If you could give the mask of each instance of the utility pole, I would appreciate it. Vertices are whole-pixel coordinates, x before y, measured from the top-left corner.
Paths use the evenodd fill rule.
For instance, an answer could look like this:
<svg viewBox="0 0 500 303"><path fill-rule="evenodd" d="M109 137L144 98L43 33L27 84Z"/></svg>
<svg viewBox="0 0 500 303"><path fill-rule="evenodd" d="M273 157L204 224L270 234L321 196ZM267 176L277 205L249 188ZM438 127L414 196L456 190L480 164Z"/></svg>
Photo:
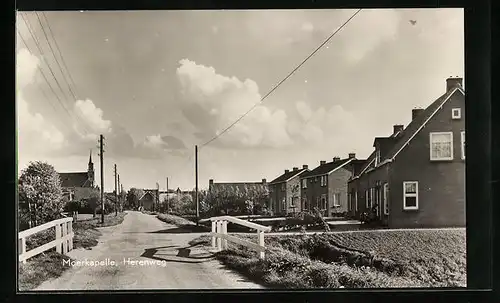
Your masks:
<svg viewBox="0 0 500 303"><path fill-rule="evenodd" d="M103 151L104 141L104 137L101 133L99 142L100 154L99 152L100 160L100 165L101 185L101 189L100 187L101 193L101 223L104 224L104 168L103 157L104 149Z"/></svg>
<svg viewBox="0 0 500 303"><path fill-rule="evenodd" d="M121 211L122 210L123 212L123 206L125 202L126 201L122 201ZM123 184L120 184L121 188L121 193L123 193Z"/></svg>
<svg viewBox="0 0 500 303"><path fill-rule="evenodd" d="M198 147L199 146L195 145L195 195L196 211L197 225L199 225L199 210L198 191Z"/></svg>
<svg viewBox="0 0 500 303"><path fill-rule="evenodd" d="M118 185L118 206L120 209L120 213L121 211L121 193L120 180L120 176L118 173L118 183L117 181Z"/></svg>
<svg viewBox="0 0 500 303"><path fill-rule="evenodd" d="M167 176L166 181L166 190L167 192L166 196L167 212L168 213L170 212L169 197L169 179Z"/></svg>
<svg viewBox="0 0 500 303"><path fill-rule="evenodd" d="M115 215L116 217L118 212L117 208L118 204L117 201L118 197L117 192L117 166L118 165L114 164L114 169L115 185Z"/></svg>

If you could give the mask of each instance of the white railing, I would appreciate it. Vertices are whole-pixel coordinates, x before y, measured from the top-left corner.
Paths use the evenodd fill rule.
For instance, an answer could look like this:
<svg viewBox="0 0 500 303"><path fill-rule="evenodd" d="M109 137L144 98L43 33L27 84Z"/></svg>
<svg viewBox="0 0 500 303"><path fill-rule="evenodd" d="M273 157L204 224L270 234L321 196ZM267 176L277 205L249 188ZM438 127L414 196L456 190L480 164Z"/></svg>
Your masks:
<svg viewBox="0 0 500 303"><path fill-rule="evenodd" d="M265 251L266 251L264 239L264 232L269 232L271 229L271 227L264 226L244 220L237 218L229 216L221 216L219 217L214 217L209 219L212 223L212 231L210 234L212 237L212 247L218 251L224 250L228 248L228 241L229 241L245 246L254 250L258 252L261 259L265 258ZM238 238L238 237L227 235L227 226L228 222L240 225L253 229L257 230L258 243L256 243Z"/></svg>
<svg viewBox="0 0 500 303"><path fill-rule="evenodd" d="M26 263L26 260L50 249L56 246L56 251L59 253L66 254L73 249L73 241L74 235L72 227L73 217L68 217L66 218L58 219L20 232L18 233L19 255L19 262ZM26 238L37 233L53 227L55 227L55 233L56 239L50 242L28 251L26 251Z"/></svg>

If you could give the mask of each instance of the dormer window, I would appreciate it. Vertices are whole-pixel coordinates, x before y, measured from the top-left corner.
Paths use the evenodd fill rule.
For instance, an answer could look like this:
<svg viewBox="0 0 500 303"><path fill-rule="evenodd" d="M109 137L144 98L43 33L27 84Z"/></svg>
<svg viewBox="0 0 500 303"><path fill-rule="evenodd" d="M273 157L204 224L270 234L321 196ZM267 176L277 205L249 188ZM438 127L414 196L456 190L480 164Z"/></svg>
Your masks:
<svg viewBox="0 0 500 303"><path fill-rule="evenodd" d="M452 119L461 119L461 109L459 108L453 108L452 111Z"/></svg>
<svg viewBox="0 0 500 303"><path fill-rule="evenodd" d="M378 148L375 153L375 166L378 166L380 162L381 154L380 156L380 151Z"/></svg>

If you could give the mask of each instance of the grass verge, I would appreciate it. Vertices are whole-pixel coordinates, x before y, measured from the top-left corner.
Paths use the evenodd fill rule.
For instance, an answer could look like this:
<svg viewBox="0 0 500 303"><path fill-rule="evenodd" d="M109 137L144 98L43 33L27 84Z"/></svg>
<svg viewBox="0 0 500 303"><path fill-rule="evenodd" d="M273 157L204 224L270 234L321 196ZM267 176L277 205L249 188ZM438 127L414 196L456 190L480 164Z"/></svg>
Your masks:
<svg viewBox="0 0 500 303"><path fill-rule="evenodd" d="M358 288L384 287L389 288L412 287L466 287L466 276L465 229L458 230L417 230L348 232L308 235L274 235L266 237L266 246L270 248L264 261L257 258L256 254L241 246L230 244L230 250L217 253L217 258L230 268L238 271L257 282L265 283L268 287L293 288L329 288L333 287ZM199 244L210 245L210 236L203 236L194 240L189 244ZM255 241L255 235L238 235L246 240Z"/></svg>
<svg viewBox="0 0 500 303"><path fill-rule="evenodd" d="M45 281L61 276L65 270L71 267L63 265L63 260L71 259L69 257L56 252L54 248L27 260L25 264L19 262L19 275L18 286L20 291L30 290L35 288ZM73 223L73 231L75 235L73 241L73 248L84 248L89 249L98 243L98 239L101 233L97 228L117 225L123 222L126 213L118 213L118 215L112 214L106 215L103 225L100 221L100 216L86 220ZM51 228L27 238L26 243L26 247L28 251L47 243L55 240L55 233L53 228Z"/></svg>
<svg viewBox="0 0 500 303"><path fill-rule="evenodd" d="M175 215L167 214L158 214L156 217L161 221L165 222L166 223L171 224L186 230L194 232L206 232L211 230L207 227L203 225L196 225L196 223L181 217Z"/></svg>

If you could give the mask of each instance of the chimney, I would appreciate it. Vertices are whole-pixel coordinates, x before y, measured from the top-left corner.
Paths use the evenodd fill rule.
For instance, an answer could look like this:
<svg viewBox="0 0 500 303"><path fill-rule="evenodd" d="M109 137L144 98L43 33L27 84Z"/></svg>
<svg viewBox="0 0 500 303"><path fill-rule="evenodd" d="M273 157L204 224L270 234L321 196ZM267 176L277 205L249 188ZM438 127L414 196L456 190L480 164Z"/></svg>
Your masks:
<svg viewBox="0 0 500 303"><path fill-rule="evenodd" d="M415 108L413 109L412 110L412 120L413 120L425 110L421 108Z"/></svg>
<svg viewBox="0 0 500 303"><path fill-rule="evenodd" d="M293 171L298 171L298 167L293 167Z"/></svg>
<svg viewBox="0 0 500 303"><path fill-rule="evenodd" d="M262 184L265 185L267 184L267 180L265 179L266 178L262 179Z"/></svg>
<svg viewBox="0 0 500 303"><path fill-rule="evenodd" d="M211 179L209 181L209 186L212 185L213 185L214 181L215 180Z"/></svg>
<svg viewBox="0 0 500 303"><path fill-rule="evenodd" d="M322 160L320 161L320 165L322 165L326 164L326 161Z"/></svg>
<svg viewBox="0 0 500 303"><path fill-rule="evenodd" d="M289 173L290 171L287 169L285 169L285 173Z"/></svg>
<svg viewBox="0 0 500 303"><path fill-rule="evenodd" d="M403 131L404 127L404 125L393 125L393 134L395 134L399 132Z"/></svg>
<svg viewBox="0 0 500 303"><path fill-rule="evenodd" d="M303 165L303 169L308 169L308 165Z"/></svg>
<svg viewBox="0 0 500 303"><path fill-rule="evenodd" d="M458 86L461 87L462 87L462 84L463 78L457 77L451 77L450 75L450 77L446 79L446 92L447 92L453 89Z"/></svg>
<svg viewBox="0 0 500 303"><path fill-rule="evenodd" d="M355 158L356 154L354 153L349 153L348 156L349 159L354 158Z"/></svg>
<svg viewBox="0 0 500 303"><path fill-rule="evenodd" d="M340 157L334 157L333 160L333 162L336 162L340 160Z"/></svg>

